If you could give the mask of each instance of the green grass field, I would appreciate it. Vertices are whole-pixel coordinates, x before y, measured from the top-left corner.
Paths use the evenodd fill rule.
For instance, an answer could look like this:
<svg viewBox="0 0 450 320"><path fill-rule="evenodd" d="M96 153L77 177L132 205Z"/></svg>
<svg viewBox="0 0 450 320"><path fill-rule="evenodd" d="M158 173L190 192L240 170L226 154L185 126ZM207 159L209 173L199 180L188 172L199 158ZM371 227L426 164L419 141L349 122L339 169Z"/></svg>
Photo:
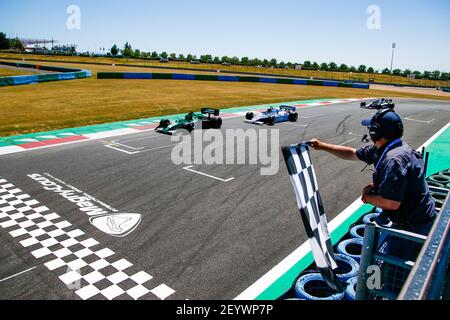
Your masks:
<svg viewBox="0 0 450 320"><path fill-rule="evenodd" d="M72 67L87 68L94 73L93 78L68 81L51 82L32 85L5 87L0 88L0 136L6 136L111 122L196 111L205 106L223 108L289 101L325 98L351 98L387 96L394 97L413 97L450 100L450 97L439 97L423 94L343 88L252 83L241 83L159 80L97 80L95 73L102 71L118 71L151 72L151 69L141 68L102 66L91 66L71 64ZM50 65L65 65L57 63L40 63Z"/></svg>
<svg viewBox="0 0 450 320"><path fill-rule="evenodd" d="M0 67L0 77L16 76L23 75L28 75L33 73L33 70L27 70L15 69L5 68L1 66Z"/></svg>
<svg viewBox="0 0 450 320"><path fill-rule="evenodd" d="M334 72L324 71L302 70L275 69L240 66L226 66L214 64L198 64L194 65L186 62L171 62L162 64L157 61L153 61L136 59L116 59L105 57L94 58L88 57L73 57L34 55L30 55L7 53L0 53L0 58L4 57L8 58L21 59L51 60L56 61L87 62L115 64L130 64L148 66L160 66L179 68L189 68L213 70L219 69L224 71L237 72L242 72L261 73L269 75L278 74L294 77L311 78L324 78L338 80L346 80L363 81L368 82L371 77L377 82L384 83L394 83L408 85L414 85L438 87L445 87L450 86L450 81L441 81L418 79L408 79L403 77L379 74L373 74Z"/></svg>

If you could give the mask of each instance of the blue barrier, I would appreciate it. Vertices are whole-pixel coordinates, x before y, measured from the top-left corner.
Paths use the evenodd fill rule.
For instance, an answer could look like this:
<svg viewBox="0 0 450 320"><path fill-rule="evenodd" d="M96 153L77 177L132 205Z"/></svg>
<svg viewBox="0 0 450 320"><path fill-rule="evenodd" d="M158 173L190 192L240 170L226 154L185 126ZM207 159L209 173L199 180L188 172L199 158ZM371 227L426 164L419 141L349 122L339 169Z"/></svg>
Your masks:
<svg viewBox="0 0 450 320"><path fill-rule="evenodd" d="M261 78L260 77L259 82L264 83L276 83L274 84L278 83L277 80L278 79L273 78Z"/></svg>
<svg viewBox="0 0 450 320"><path fill-rule="evenodd" d="M239 77L235 76L218 76L218 80L221 81L238 82L239 82Z"/></svg>
<svg viewBox="0 0 450 320"><path fill-rule="evenodd" d="M323 82L323 86L325 86L338 87L339 85L339 83L334 81L328 81L324 80Z"/></svg>
<svg viewBox="0 0 450 320"><path fill-rule="evenodd" d="M13 85L21 85L35 83L39 82L39 79L37 75L32 75L28 76L17 76L11 77L13 81Z"/></svg>
<svg viewBox="0 0 450 320"><path fill-rule="evenodd" d="M337 81L323 81L303 79L272 78L270 77L254 77L232 76L215 75L197 74L199 75L191 74L182 74L160 73L132 73L110 72L100 72L96 74L98 79L150 79L167 80L212 81L241 82L251 82L271 84L306 85L311 85L335 87L343 87L363 89L369 89L369 85L361 83L348 83Z"/></svg>
<svg viewBox="0 0 450 320"><path fill-rule="evenodd" d="M125 73L124 76L125 79L152 79L152 74L146 73Z"/></svg>
<svg viewBox="0 0 450 320"><path fill-rule="evenodd" d="M30 75L18 76L4 77L0 77L0 87L4 86L17 85L22 85L38 83L42 82L70 80L86 78L91 77L92 73L88 70L66 68L60 67L44 66L20 63L12 63L8 62L0 61L0 65L5 65L9 66L41 70L54 71L54 73L42 74Z"/></svg>
<svg viewBox="0 0 450 320"><path fill-rule="evenodd" d="M369 89L369 85L367 84L358 83L354 83L352 87L354 88L363 89Z"/></svg>
<svg viewBox="0 0 450 320"><path fill-rule="evenodd" d="M293 82L293 84L300 85L307 85L307 80L299 79L295 79Z"/></svg>
<svg viewBox="0 0 450 320"><path fill-rule="evenodd" d="M194 75L186 74L173 74L172 77L173 80L195 80L195 76Z"/></svg>

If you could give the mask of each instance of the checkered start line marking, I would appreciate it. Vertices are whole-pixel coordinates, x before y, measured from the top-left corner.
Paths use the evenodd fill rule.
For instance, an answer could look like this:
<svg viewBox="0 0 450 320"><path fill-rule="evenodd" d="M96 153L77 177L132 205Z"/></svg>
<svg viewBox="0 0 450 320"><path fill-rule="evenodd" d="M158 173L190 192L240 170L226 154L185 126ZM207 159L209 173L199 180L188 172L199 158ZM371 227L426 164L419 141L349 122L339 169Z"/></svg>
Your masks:
<svg viewBox="0 0 450 320"><path fill-rule="evenodd" d="M140 271L129 261L121 258L109 248L102 247L95 239L91 238L82 231L74 227L67 221L38 202L4 179L0 178L0 227L5 230L25 248L29 249L32 255L37 259L46 259L45 266L51 271L59 274L58 278L69 288L76 287L75 294L84 300L95 298L117 299L165 299L176 292L165 284L155 286L153 277L144 271Z"/></svg>

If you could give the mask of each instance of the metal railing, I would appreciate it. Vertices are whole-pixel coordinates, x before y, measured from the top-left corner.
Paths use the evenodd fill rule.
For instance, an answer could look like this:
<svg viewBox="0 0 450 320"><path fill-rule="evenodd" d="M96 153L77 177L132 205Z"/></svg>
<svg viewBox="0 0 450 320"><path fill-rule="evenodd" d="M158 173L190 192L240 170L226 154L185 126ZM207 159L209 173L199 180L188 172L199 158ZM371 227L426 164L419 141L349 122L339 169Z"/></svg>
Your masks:
<svg viewBox="0 0 450 320"><path fill-rule="evenodd" d="M449 189L431 188L431 191L448 194L445 203L438 216L428 237L402 230L381 227L373 223L366 225L356 296L356 300L373 300L377 299L402 300L418 300L441 299L447 279L447 274L450 251L450 200ZM399 252L394 256L388 253L383 253L382 244L388 235L391 241L403 241L413 246L421 245L422 249L415 261L411 261L411 257L402 256ZM379 283L369 283L372 279L371 271L378 270Z"/></svg>
<svg viewBox="0 0 450 320"><path fill-rule="evenodd" d="M450 195L448 195L444 205L437 219L409 277L406 282L398 299L401 300L433 300L448 299L448 270L450 254Z"/></svg>

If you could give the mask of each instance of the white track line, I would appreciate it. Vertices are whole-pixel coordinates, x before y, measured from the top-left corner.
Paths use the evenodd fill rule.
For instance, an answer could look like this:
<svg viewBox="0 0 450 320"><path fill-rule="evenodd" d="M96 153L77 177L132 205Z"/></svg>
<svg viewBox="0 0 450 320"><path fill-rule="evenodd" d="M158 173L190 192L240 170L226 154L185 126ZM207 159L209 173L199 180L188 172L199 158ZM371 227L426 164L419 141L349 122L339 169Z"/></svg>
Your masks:
<svg viewBox="0 0 450 320"><path fill-rule="evenodd" d="M436 120L434 119L428 121L420 120L409 118L405 118L405 120L416 122L428 124L430 124Z"/></svg>
<svg viewBox="0 0 450 320"><path fill-rule="evenodd" d="M137 148L123 144L116 141L112 141L109 143L116 145L128 148L134 150L141 150L145 148L146 147Z"/></svg>
<svg viewBox="0 0 450 320"><path fill-rule="evenodd" d="M276 281L287 272L310 252L310 243L307 241L304 243L288 256L259 279L234 299L235 300L254 300L267 289ZM331 233L348 218L359 208L364 204L359 198L329 223L329 231ZM417 150L428 147L433 142L446 130L450 127L450 123L445 126L420 147Z"/></svg>
<svg viewBox="0 0 450 320"><path fill-rule="evenodd" d="M309 125L303 125L287 122L283 122L282 124L294 126L299 127L309 127Z"/></svg>
<svg viewBox="0 0 450 320"><path fill-rule="evenodd" d="M131 152L124 150L121 149L113 146L111 145L105 145L105 147L116 150L117 151L130 155L134 155L140 153L140 151Z"/></svg>
<svg viewBox="0 0 450 320"><path fill-rule="evenodd" d="M310 116L304 117L306 116L301 116L298 118L305 119L318 118L324 116L324 114L318 114L320 115Z"/></svg>
<svg viewBox="0 0 450 320"><path fill-rule="evenodd" d="M350 134L348 135L360 137L364 137L364 135L356 134L352 132L351 132L347 134Z"/></svg>
<svg viewBox="0 0 450 320"><path fill-rule="evenodd" d="M15 274L6 278L0 280L0 283L8 280L18 276L22 274L26 273L38 267L36 266L34 267L33 267L29 269L23 271Z"/></svg>
<svg viewBox="0 0 450 320"><path fill-rule="evenodd" d="M197 174L211 178L217 180L224 182L229 182L235 179L234 177L227 179L223 179L210 175L194 170L190 169L194 166L190 166L183 168L183 169Z"/></svg>
<svg viewBox="0 0 450 320"><path fill-rule="evenodd" d="M352 139L341 144L339 144L339 146L343 146L349 143L359 139L360 138L355 138L353 139Z"/></svg>

